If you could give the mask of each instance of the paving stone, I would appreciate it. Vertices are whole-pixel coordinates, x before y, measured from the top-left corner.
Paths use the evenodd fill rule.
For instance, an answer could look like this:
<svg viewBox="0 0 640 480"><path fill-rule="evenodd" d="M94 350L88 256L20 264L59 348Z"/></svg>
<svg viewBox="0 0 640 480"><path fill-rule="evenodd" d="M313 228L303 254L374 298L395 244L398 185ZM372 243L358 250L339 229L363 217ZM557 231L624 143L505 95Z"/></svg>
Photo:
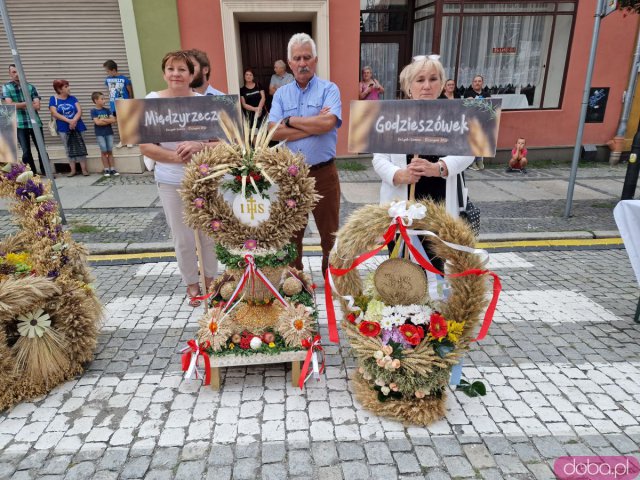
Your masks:
<svg viewBox="0 0 640 480"><path fill-rule="evenodd" d="M98 470L119 470L126 461L127 460L128 450L127 448L117 447L111 447L106 450L98 466Z"/></svg>
<svg viewBox="0 0 640 480"><path fill-rule="evenodd" d="M234 460L233 451L231 447L227 445L212 444L208 460L209 465L217 466L232 465Z"/></svg>
<svg viewBox="0 0 640 480"><path fill-rule="evenodd" d="M315 465L320 466L328 466L336 464L339 462L337 449L335 442L314 442L311 447L314 461Z"/></svg>
<svg viewBox="0 0 640 480"><path fill-rule="evenodd" d="M235 462L233 468L233 478L239 480L252 480L255 478L260 466L258 459L252 458L243 458L245 459L240 459Z"/></svg>
<svg viewBox="0 0 640 480"><path fill-rule="evenodd" d="M39 471L39 474L64 474L67 470L70 463L73 457L70 455L60 455L49 458L44 465Z"/></svg>
<svg viewBox="0 0 640 480"><path fill-rule="evenodd" d="M444 457L443 462L446 468L446 471L453 477L471 477L476 476L472 466L466 458L459 456L451 456L449 457Z"/></svg>
<svg viewBox="0 0 640 480"><path fill-rule="evenodd" d="M121 478L126 479L143 478L151 462L151 457L144 456L146 457L136 457L129 460L125 463L122 470L120 474Z"/></svg>
<svg viewBox="0 0 640 480"><path fill-rule="evenodd" d="M371 469L371 478L375 480L393 480L398 478L398 475L396 467L391 465L378 465Z"/></svg>
<svg viewBox="0 0 640 480"><path fill-rule="evenodd" d="M91 462L84 462L71 466L68 470L65 476L65 480L85 480L92 477L96 469L94 464Z"/></svg>
<svg viewBox="0 0 640 480"><path fill-rule="evenodd" d="M368 442L364 444L365 451L370 465L384 464L388 464L393 463L393 458L390 451L389 447L385 443L381 442Z"/></svg>
<svg viewBox="0 0 640 480"><path fill-rule="evenodd" d="M200 460L198 461L186 461L180 463L176 472L175 479L186 480L191 480L201 478L205 470L206 466L206 460Z"/></svg>
<svg viewBox="0 0 640 480"><path fill-rule="evenodd" d="M416 457L413 453L393 453L396 465L401 474L413 473L420 472L421 468L419 464Z"/></svg>
<svg viewBox="0 0 640 480"><path fill-rule="evenodd" d="M352 442L341 442L337 444L337 449L339 456L342 461L356 460L365 459L365 453L363 448L360 444Z"/></svg>
<svg viewBox="0 0 640 480"><path fill-rule="evenodd" d="M313 464L311 456L308 451L304 450L295 450L289 452L288 457L288 464L289 474L294 477L297 476L304 476L309 475L311 467Z"/></svg>
<svg viewBox="0 0 640 480"><path fill-rule="evenodd" d="M366 480L370 478L369 470L366 463L362 462L354 461L343 461L341 465L343 473L344 479L355 480Z"/></svg>
<svg viewBox="0 0 640 480"><path fill-rule="evenodd" d="M180 449L176 447L172 447L164 448L161 447L156 449L153 455L150 467L152 469L159 469L157 470L167 469L171 470L177 465L179 461Z"/></svg>
<svg viewBox="0 0 640 480"><path fill-rule="evenodd" d="M284 442L266 442L262 444L262 463L264 464L280 462L284 460L286 453L285 445ZM318 464L317 459L315 464ZM264 472L264 466L263 468L263 474Z"/></svg>
<svg viewBox="0 0 640 480"><path fill-rule="evenodd" d="M318 480L343 480L342 469L340 466L331 466L329 467L322 467L318 468Z"/></svg>
<svg viewBox="0 0 640 480"><path fill-rule="evenodd" d="M267 464L262 466L261 471L263 480L281 480L287 478L287 471L284 465L280 464Z"/></svg>
<svg viewBox="0 0 640 480"><path fill-rule="evenodd" d="M481 444L474 444L472 445L465 445L463 449L466 456L474 469L481 469L495 467L496 465L491 454L485 445Z"/></svg>

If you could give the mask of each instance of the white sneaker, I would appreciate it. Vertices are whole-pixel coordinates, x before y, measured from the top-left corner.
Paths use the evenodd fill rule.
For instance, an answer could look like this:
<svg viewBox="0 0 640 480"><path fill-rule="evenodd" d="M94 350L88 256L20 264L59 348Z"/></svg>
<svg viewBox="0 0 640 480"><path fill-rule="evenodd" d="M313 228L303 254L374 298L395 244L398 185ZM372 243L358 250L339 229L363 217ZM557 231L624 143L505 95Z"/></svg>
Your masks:
<svg viewBox="0 0 640 480"><path fill-rule="evenodd" d="M477 166L479 170L483 170L485 168L484 165L483 158L480 158L477 163Z"/></svg>
<svg viewBox="0 0 640 480"><path fill-rule="evenodd" d="M474 163L473 163L467 168L471 170L477 171L479 170L478 166Z"/></svg>
<svg viewBox="0 0 640 480"><path fill-rule="evenodd" d="M123 147L123 145L120 141L115 147L115 148L119 148L118 149Z"/></svg>
<svg viewBox="0 0 640 480"><path fill-rule="evenodd" d="M104 169L103 176L104 177L110 177L111 175L111 174L110 170L106 169Z"/></svg>

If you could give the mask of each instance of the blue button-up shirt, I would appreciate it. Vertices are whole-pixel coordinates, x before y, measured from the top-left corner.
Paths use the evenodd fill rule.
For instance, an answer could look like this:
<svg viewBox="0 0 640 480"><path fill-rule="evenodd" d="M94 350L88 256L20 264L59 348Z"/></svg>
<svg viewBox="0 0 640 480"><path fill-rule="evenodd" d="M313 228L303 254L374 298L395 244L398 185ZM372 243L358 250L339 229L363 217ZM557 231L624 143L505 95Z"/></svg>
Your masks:
<svg viewBox="0 0 640 480"><path fill-rule="evenodd" d="M330 107L330 113L337 117L336 126L326 133L321 135L312 135L299 140L287 142L288 148L295 153L301 152L309 166L328 161L336 156L337 129L342 125L340 91L335 83L321 79L314 75L309 82L306 88L302 89L295 81L281 87L277 90L274 96L269 116L269 122L277 122L286 117L293 116L307 117L318 115L323 107Z"/></svg>

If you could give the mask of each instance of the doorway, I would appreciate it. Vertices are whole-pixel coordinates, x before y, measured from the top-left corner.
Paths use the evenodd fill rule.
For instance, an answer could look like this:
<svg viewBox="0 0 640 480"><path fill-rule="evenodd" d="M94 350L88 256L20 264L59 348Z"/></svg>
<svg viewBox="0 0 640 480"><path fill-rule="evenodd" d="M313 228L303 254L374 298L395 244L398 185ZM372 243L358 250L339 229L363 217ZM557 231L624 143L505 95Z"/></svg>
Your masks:
<svg viewBox="0 0 640 480"><path fill-rule="evenodd" d="M312 36L312 22L239 22L241 56L242 62L241 76L244 69L251 67L254 71L256 80L265 91L267 98L267 109L271 103L271 98L268 91L271 77L274 72L273 65L276 60L280 59L287 63L287 45L291 36L297 33L306 33ZM240 78L240 85L243 85L244 78Z"/></svg>

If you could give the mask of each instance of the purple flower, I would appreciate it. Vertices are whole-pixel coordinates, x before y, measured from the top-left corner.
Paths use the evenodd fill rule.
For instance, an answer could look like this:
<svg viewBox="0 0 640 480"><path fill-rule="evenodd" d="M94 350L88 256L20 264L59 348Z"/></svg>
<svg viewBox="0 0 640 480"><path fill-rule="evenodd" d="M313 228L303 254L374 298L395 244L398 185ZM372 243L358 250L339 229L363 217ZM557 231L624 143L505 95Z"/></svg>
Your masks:
<svg viewBox="0 0 640 480"><path fill-rule="evenodd" d="M50 201L46 201L40 205L36 215L37 218L40 218L46 214L55 211L56 206L54 202Z"/></svg>
<svg viewBox="0 0 640 480"><path fill-rule="evenodd" d="M222 226L222 222L219 220L215 219L210 222L210 226L213 231L218 231L220 230Z"/></svg>
<svg viewBox="0 0 640 480"><path fill-rule="evenodd" d="M299 174L299 170L298 166L294 164L295 165L290 165L287 170L290 175L295 177L296 176Z"/></svg>
<svg viewBox="0 0 640 480"><path fill-rule="evenodd" d="M198 168L200 173L205 176L209 174L209 168L207 164L200 164Z"/></svg>
<svg viewBox="0 0 640 480"><path fill-rule="evenodd" d="M390 330L382 329L382 341L383 345L387 345L391 341L401 344L406 348L408 348L411 346L406 339L398 329L397 327L394 327Z"/></svg>
<svg viewBox="0 0 640 480"><path fill-rule="evenodd" d="M285 203L286 203L287 207L291 208L295 208L297 206L297 202L293 199L287 199Z"/></svg>
<svg viewBox="0 0 640 480"><path fill-rule="evenodd" d="M244 249L249 250L255 250L257 247L257 240L251 239L244 241Z"/></svg>
<svg viewBox="0 0 640 480"><path fill-rule="evenodd" d="M24 164L20 163L14 163L13 165L12 163L11 171L7 173L5 173L5 177L6 179L11 181L15 181L18 176L25 171L26 171L26 167Z"/></svg>
<svg viewBox="0 0 640 480"><path fill-rule="evenodd" d="M59 275L59 271L57 270L52 270L47 273L47 277L50 278L57 278Z"/></svg>
<svg viewBox="0 0 640 480"><path fill-rule="evenodd" d="M196 208L200 209L204 208L205 204L205 200L202 198L199 197L195 199L193 203Z"/></svg>
<svg viewBox="0 0 640 480"><path fill-rule="evenodd" d="M34 199L44 193L44 189L43 185L39 183L37 184L32 180L28 180L23 187L22 185L16 189L16 195L23 200L29 200L30 195Z"/></svg>

